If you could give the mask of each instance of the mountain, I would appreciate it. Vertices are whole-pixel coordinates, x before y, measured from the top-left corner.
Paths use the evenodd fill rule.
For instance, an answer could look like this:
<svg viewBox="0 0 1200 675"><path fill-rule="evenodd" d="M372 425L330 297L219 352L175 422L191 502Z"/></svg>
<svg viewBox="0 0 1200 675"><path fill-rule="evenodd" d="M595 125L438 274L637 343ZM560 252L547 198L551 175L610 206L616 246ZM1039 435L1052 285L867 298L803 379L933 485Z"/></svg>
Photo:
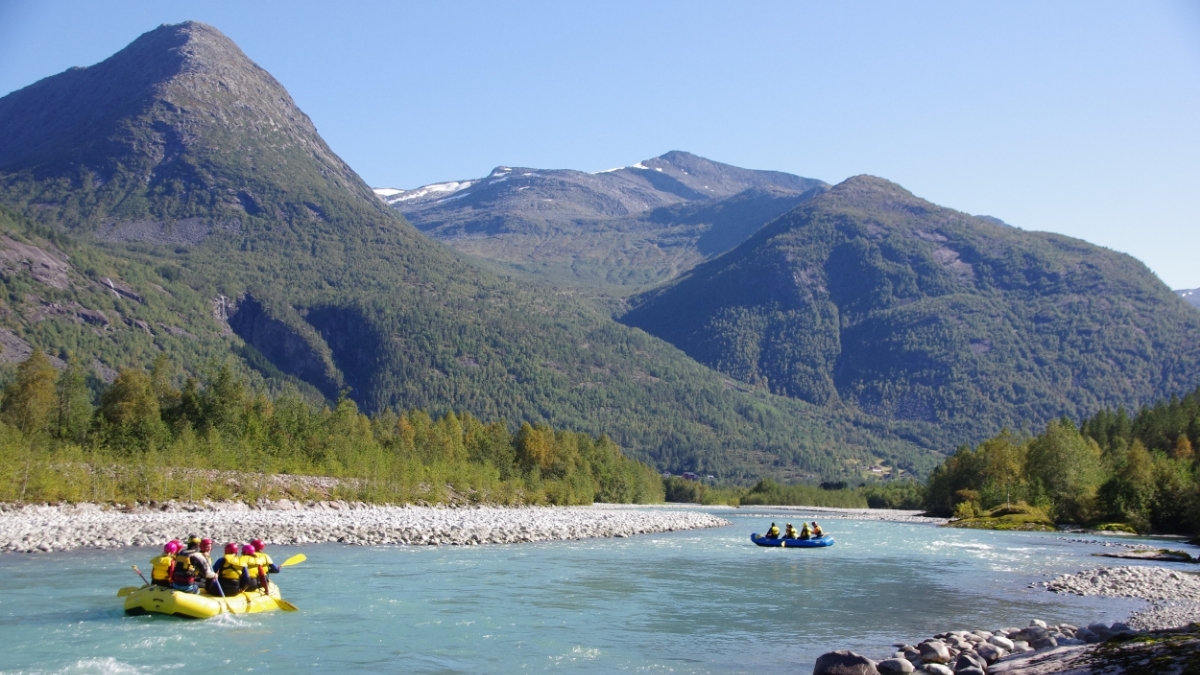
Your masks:
<svg viewBox="0 0 1200 675"><path fill-rule="evenodd" d="M1180 290L1176 291L1176 294L1195 307L1200 308L1200 289L1193 289L1191 290Z"/></svg>
<svg viewBox="0 0 1200 675"><path fill-rule="evenodd" d="M557 428L609 434L633 456L672 470L706 471L728 478L854 475L862 465L885 459L912 470L928 469L935 459L928 426L882 422L852 410L831 410L757 391L701 366L661 340L618 323L570 291L494 274L417 231L383 201L329 148L280 83L248 59L233 43L211 26L191 22L154 29L102 63L57 74L0 99L0 340L9 361L36 347L64 357L68 351L91 356L97 377L111 377L116 367L148 364L162 352L191 373L223 360L255 374L269 390L292 385L331 401L345 391L369 413L389 408L468 411L480 418L552 423ZM756 172L729 171L720 182L681 160L677 170L645 168L644 191L672 179L672 189L691 195L708 184L712 198L691 197L653 208L705 204L752 189L777 190Z"/></svg>
<svg viewBox="0 0 1200 675"><path fill-rule="evenodd" d="M981 439L1005 427L1034 428L1064 414L1079 419L1105 407L1135 407L1200 385L1200 317L1134 258L1064 236L1024 231L934 205L887 181L861 175L841 183L761 229L733 251L701 265L667 286L639 296L622 320L671 342L694 358L744 382L819 405L848 405L883 418L934 423L960 442Z"/></svg>
<svg viewBox="0 0 1200 675"><path fill-rule="evenodd" d="M719 163L677 150L627 167L592 174L578 171L499 167L485 178L434 184L411 190L379 189L375 191L418 228L458 250L559 283L588 286L635 286L664 281L745 240L753 231L828 187L820 181L779 172L750 170Z"/></svg>

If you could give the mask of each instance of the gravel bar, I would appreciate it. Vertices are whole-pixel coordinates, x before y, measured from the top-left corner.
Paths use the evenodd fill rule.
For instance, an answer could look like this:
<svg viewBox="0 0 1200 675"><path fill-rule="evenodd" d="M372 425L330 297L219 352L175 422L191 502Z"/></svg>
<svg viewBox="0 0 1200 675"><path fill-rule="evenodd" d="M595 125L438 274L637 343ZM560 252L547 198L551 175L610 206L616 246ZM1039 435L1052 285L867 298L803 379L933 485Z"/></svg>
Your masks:
<svg viewBox="0 0 1200 675"><path fill-rule="evenodd" d="M237 503L166 505L156 510L142 509L131 512L91 504L23 507L0 512L0 552L47 552L86 548L113 548L131 546L159 546L169 540L193 533L222 542L261 538L270 544L285 545L332 542L360 545L480 545L611 537L727 526L731 522L705 513L661 510L609 509L602 505L586 507L470 507L378 506L341 502L321 502L302 505L285 500L258 507Z"/></svg>

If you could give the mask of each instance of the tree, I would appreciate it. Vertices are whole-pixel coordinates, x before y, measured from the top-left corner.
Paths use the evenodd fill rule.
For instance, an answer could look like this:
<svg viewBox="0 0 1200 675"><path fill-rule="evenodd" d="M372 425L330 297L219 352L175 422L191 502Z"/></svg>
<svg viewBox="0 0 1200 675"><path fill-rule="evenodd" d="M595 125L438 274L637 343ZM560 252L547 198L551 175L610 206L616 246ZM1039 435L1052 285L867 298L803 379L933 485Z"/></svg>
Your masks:
<svg viewBox="0 0 1200 675"><path fill-rule="evenodd" d="M1066 419L1049 423L1045 432L1033 440L1029 446L1025 470L1028 479L1048 501L1057 521L1081 523L1091 520L1096 493L1102 479L1101 450L1094 440L1083 437L1073 423Z"/></svg>
<svg viewBox="0 0 1200 675"><path fill-rule="evenodd" d="M154 393L150 377L139 369L122 369L113 383L103 394L96 415L100 423L119 444L142 447L161 445L169 432L161 418L158 400Z"/></svg>
<svg viewBox="0 0 1200 675"><path fill-rule="evenodd" d="M16 380L5 388L3 401L0 405L0 413L5 421L29 435L39 435L48 432L52 423L57 421L55 415L58 399L56 388L58 374L46 356L39 350L35 350L27 359L18 366Z"/></svg>
<svg viewBox="0 0 1200 675"><path fill-rule="evenodd" d="M56 415L56 431L60 438L78 443L83 441L88 429L93 412L92 395L86 381L86 372L79 358L74 354L69 354L67 361L67 367L59 377L56 389L57 406Z"/></svg>
<svg viewBox="0 0 1200 675"><path fill-rule="evenodd" d="M1186 434L1180 434L1172 450L1171 455L1173 459L1184 461L1191 461L1194 456L1193 447L1190 440Z"/></svg>

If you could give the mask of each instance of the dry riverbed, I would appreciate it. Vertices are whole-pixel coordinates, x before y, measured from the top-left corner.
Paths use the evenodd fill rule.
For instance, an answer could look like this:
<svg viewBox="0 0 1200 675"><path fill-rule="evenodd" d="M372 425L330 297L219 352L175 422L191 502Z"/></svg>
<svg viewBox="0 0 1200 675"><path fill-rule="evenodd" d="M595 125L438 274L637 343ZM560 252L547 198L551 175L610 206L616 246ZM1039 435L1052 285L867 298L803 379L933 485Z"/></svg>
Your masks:
<svg viewBox="0 0 1200 675"><path fill-rule="evenodd" d="M622 537L650 533L726 526L730 522L703 512L655 509L607 508L603 505L584 507L459 507L379 506L342 502L319 502L303 504L282 500L252 508L242 503L182 504L168 503L155 508L121 509L90 504L12 507L0 511L0 552L45 552L87 548L112 548L130 546L159 546L168 540L194 533L221 542L261 538L270 544L285 545L330 542L364 545L403 544L430 545L501 544L600 537Z"/></svg>

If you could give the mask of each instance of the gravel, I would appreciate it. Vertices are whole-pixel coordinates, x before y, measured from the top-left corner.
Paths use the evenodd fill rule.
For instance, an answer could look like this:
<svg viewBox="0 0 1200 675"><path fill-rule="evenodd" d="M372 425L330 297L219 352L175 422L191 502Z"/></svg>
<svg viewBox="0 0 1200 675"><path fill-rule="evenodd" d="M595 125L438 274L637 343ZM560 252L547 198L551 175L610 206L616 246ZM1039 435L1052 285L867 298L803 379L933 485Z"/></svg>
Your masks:
<svg viewBox="0 0 1200 675"><path fill-rule="evenodd" d="M1040 583L1054 593L1071 593L1083 596L1105 596L1135 598L1150 600L1183 600L1200 601L1200 576L1163 567L1151 566L1126 566L1101 568L1058 577L1051 581Z"/></svg>
<svg viewBox="0 0 1200 675"><path fill-rule="evenodd" d="M159 546L169 540L192 533L212 538L217 543L258 538L275 545L338 542L360 545L410 544L429 545L477 545L628 536L649 533L728 526L730 522L706 513L662 510L609 509L601 505L586 507L391 507L342 502L295 503L283 500L251 508L242 503L166 504L158 510L123 511L90 504L76 505L30 506L0 512L0 551L23 552L46 552L85 548L112 548L128 546Z"/></svg>

